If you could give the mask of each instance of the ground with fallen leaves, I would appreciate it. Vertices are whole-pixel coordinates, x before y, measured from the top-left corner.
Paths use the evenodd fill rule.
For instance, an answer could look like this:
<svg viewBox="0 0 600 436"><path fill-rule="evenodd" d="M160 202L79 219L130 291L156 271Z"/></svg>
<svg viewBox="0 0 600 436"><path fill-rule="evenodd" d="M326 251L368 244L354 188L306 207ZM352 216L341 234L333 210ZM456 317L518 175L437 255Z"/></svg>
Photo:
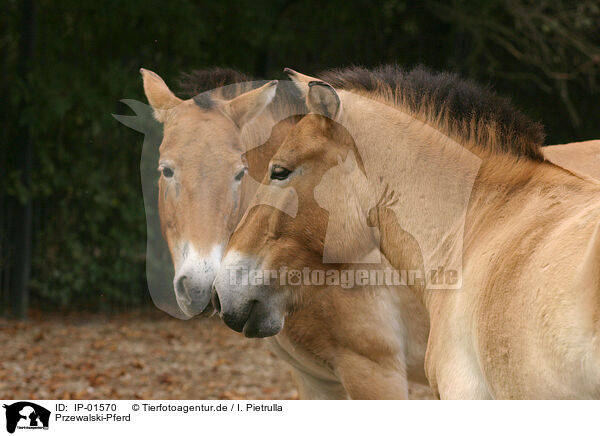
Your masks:
<svg viewBox="0 0 600 436"><path fill-rule="evenodd" d="M205 318L181 321L153 311L108 317L86 315L52 316L20 322L0 318L0 398L8 399L293 399L298 397L288 366L269 351L266 342L258 339L248 339L230 330L215 318ZM411 384L411 397L421 399L431 398L429 388Z"/></svg>

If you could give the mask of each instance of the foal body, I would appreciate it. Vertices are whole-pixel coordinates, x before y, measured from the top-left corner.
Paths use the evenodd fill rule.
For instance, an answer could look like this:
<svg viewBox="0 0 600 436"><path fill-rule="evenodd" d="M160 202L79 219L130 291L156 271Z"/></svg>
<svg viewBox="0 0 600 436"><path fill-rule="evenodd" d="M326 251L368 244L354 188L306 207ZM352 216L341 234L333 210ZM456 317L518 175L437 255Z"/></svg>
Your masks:
<svg viewBox="0 0 600 436"><path fill-rule="evenodd" d="M329 286L310 290L312 298L286 317L286 323L281 333L270 338L273 351L295 368L301 398L322 399L408 399L408 380L423 384L427 383L423 366L428 332L428 322L423 307L408 288L379 286L345 289L339 286ZM390 267L386 262L377 267ZM344 268L360 269L360 265Z"/></svg>

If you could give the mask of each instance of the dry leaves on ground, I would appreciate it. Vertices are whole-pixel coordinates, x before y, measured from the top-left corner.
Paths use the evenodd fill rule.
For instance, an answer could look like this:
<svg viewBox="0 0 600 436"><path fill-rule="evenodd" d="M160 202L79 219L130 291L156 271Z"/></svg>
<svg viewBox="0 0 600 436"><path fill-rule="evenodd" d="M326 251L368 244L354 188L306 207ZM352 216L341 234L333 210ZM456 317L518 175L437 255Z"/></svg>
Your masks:
<svg viewBox="0 0 600 436"><path fill-rule="evenodd" d="M55 316L50 318L19 322L0 319L0 348L3 354L0 363L0 398L12 399L297 399L297 391L293 383L288 365L273 355L263 340L246 338L228 329L216 318L205 318L181 321L156 312L150 315L135 313L107 318L85 315ZM413 398L428 398L428 388L413 384L411 391Z"/></svg>

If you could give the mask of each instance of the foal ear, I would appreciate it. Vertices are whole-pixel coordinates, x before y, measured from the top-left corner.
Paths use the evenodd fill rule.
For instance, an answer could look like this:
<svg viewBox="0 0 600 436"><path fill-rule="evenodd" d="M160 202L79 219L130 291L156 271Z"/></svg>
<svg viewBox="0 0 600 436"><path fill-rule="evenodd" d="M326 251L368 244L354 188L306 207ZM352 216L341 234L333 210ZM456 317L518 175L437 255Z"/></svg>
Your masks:
<svg viewBox="0 0 600 436"><path fill-rule="evenodd" d="M296 82L305 83L307 84L312 81L318 81L318 79L310 76L305 75L287 67L282 71L290 77L290 79Z"/></svg>
<svg viewBox="0 0 600 436"><path fill-rule="evenodd" d="M275 96L278 82L276 79L267 83L261 87L243 94L231 100L225 104L223 110L236 124L240 128L251 121L262 112Z"/></svg>
<svg viewBox="0 0 600 436"><path fill-rule="evenodd" d="M161 77L152 71L141 68L140 71L142 75L144 90L149 103L154 110L154 117L160 122L164 122L164 115L165 111L174 107L181 103L183 101L175 96L165 83Z"/></svg>
<svg viewBox="0 0 600 436"><path fill-rule="evenodd" d="M296 71L289 68L284 68L284 73L287 74L296 87L301 91L304 97L308 93L309 87L309 83L313 81L319 81L319 79L308 76L300 73Z"/></svg>
<svg viewBox="0 0 600 436"><path fill-rule="evenodd" d="M308 83L309 88L307 98L307 106L311 112L322 115L333 120L338 119L341 113L341 101L337 93L333 87L327 83L322 81L312 81Z"/></svg>

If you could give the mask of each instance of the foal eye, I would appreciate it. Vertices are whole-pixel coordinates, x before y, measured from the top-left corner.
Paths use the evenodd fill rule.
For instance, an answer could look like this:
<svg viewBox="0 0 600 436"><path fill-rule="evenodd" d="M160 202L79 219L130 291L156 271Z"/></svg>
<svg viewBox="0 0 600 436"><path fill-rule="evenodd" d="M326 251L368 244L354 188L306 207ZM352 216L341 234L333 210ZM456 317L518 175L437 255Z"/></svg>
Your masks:
<svg viewBox="0 0 600 436"><path fill-rule="evenodd" d="M246 168L245 168L240 171L234 176L234 180L237 182L241 181L247 170Z"/></svg>
<svg viewBox="0 0 600 436"><path fill-rule="evenodd" d="M271 171L270 178L272 180L285 180L290 175L292 171L286 168L276 166L278 167L273 167Z"/></svg>
<svg viewBox="0 0 600 436"><path fill-rule="evenodd" d="M169 178L173 177L174 173L172 169L167 167L163 167L161 170L163 175L165 178Z"/></svg>

